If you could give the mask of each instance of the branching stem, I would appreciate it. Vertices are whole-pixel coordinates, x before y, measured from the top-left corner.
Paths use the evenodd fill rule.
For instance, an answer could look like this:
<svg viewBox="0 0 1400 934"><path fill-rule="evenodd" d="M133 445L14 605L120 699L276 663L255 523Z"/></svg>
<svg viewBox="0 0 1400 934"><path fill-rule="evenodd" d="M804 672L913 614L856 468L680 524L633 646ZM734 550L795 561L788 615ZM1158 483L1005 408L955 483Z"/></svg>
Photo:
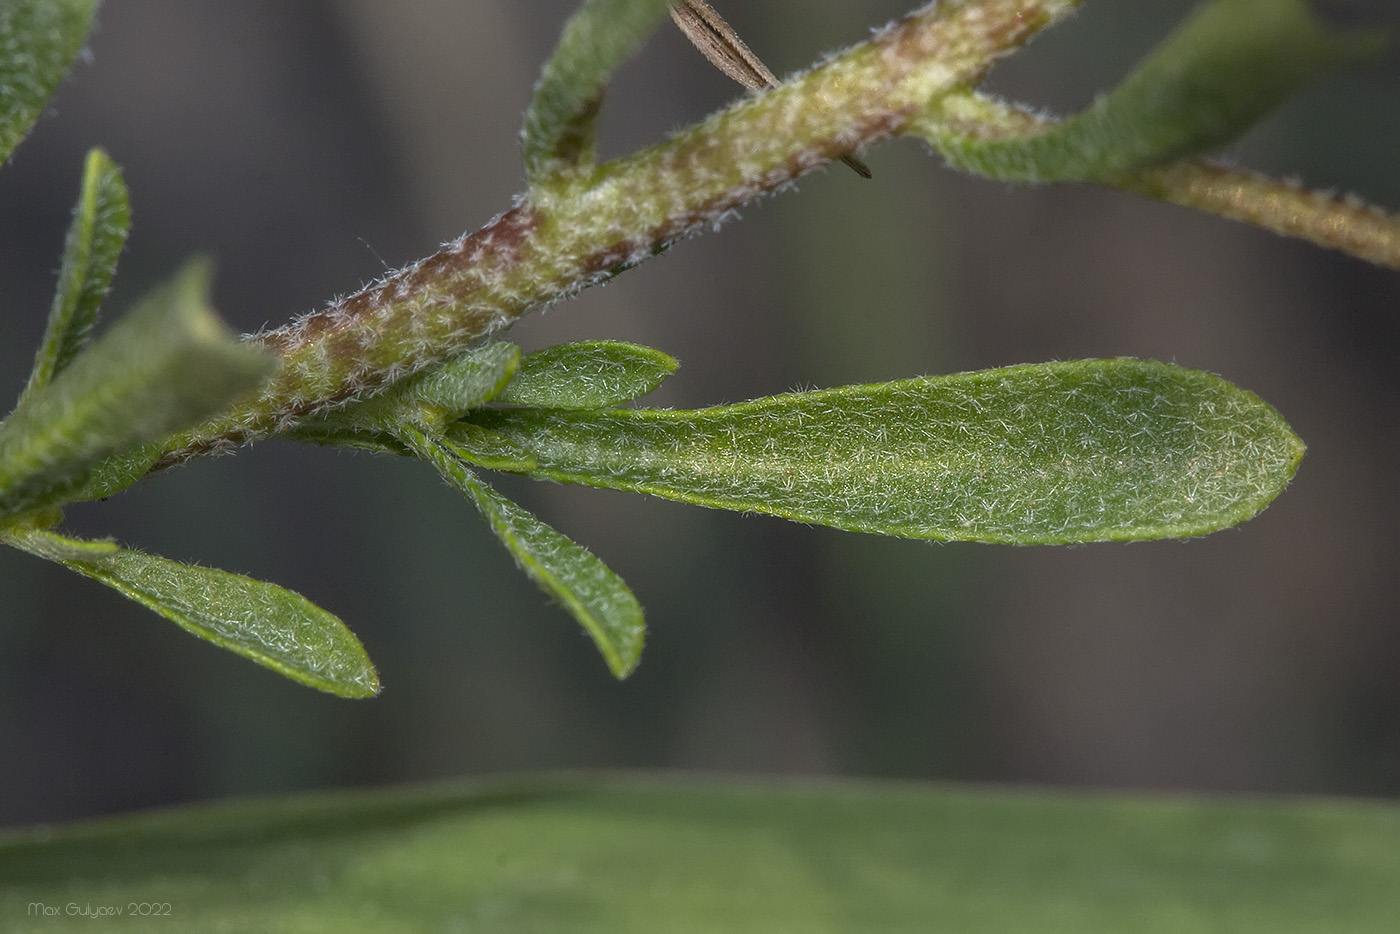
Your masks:
<svg viewBox="0 0 1400 934"><path fill-rule="evenodd" d="M746 99L649 150L532 188L486 227L348 297L281 328L249 338L282 357L283 367L254 401L177 439L157 465L164 466L284 430L304 417L366 395L461 350L526 313L562 299L638 263L704 227L718 225L737 208L857 148L897 134L914 114L939 95L975 84L994 63L1073 10L1080 0L947 0L921 8L857 46L768 93Z"/></svg>
<svg viewBox="0 0 1400 934"><path fill-rule="evenodd" d="M771 90L750 97L648 150L597 166L588 151L568 144L575 131L588 135L596 107L588 102L554 115L568 131L560 138L536 127L553 145L538 152L531 187L487 226L325 308L248 340L279 355L282 367L253 401L172 441L156 466L164 466L291 428L301 420L363 397L462 351L526 313L568 297L646 259L706 227L716 227L747 203L864 146L906 131L938 142L952 137L1017 142L1047 128L1041 119L971 91L989 68L1044 28L1066 17L1081 0L943 0L923 7L845 52ZM1187 161L1093 176L1094 180L1258 225L1400 268L1400 220L1371 207L1211 164ZM1194 55L1174 47L1155 67L1149 86ZM1326 41L1298 9L1303 51ZM1222 10L1246 25L1257 12L1248 4ZM1236 46L1211 40L1204 51L1224 54ZM974 172L977 146L963 153ZM541 106L538 124L554 111ZM1206 55L1206 67L1224 67ZM533 140L527 119L527 154Z"/></svg>
<svg viewBox="0 0 1400 934"><path fill-rule="evenodd" d="M1301 239L1400 271L1400 217L1350 196L1308 189L1296 183L1237 168L1219 162L1193 159L1127 173L1100 183L1233 220L1248 223L1284 236ZM1055 126L1052 120L979 93L969 91L946 96L939 109L939 132L955 132L979 141L1012 141L1030 138ZM966 169L978 171L977 165L961 165Z"/></svg>

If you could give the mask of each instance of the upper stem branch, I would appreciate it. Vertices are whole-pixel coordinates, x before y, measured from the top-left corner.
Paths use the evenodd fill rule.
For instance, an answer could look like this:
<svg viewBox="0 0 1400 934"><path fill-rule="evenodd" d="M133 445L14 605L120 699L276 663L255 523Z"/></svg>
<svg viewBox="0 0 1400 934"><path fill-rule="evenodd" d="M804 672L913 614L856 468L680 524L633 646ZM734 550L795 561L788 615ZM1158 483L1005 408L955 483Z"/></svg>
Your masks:
<svg viewBox="0 0 1400 934"><path fill-rule="evenodd" d="M1302 239L1327 248L1336 249L1378 265L1400 270L1400 217L1354 197L1310 190L1301 185L1215 162L1190 159L1156 167L1140 169L1096 180L1103 184L1264 228L1277 234ZM1055 127L1054 121L977 92L962 92L941 98L936 126L925 125L912 128L939 147L941 134L959 135L969 140L1013 142L1030 139ZM959 158L959 153L944 151L961 168L997 177L994 168Z"/></svg>

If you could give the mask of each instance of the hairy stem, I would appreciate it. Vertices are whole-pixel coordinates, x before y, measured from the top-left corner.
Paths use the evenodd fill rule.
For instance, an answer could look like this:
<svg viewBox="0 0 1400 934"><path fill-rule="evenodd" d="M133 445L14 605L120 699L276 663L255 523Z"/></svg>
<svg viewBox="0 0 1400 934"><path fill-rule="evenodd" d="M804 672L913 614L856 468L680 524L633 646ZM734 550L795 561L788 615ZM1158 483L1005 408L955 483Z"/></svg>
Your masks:
<svg viewBox="0 0 1400 934"><path fill-rule="evenodd" d="M895 134L935 97L974 84L991 65L1076 7L1080 0L947 0L924 7L851 49L777 89L745 100L653 148L595 168L592 172L534 186L488 225L363 290L281 328L250 337L250 342L278 353L283 367L254 401L173 441L158 467L286 429L303 417L368 394L465 348L527 312L555 302L638 263L704 227L717 225L738 207L860 147Z"/></svg>
<svg viewBox="0 0 1400 934"><path fill-rule="evenodd" d="M1163 166L1128 172L1100 183L1209 213L1338 250L1387 268L1400 269L1400 217L1353 197L1306 189L1299 184L1205 160L1184 160ZM937 133L953 132L977 141L1010 141L1032 137L1055 126L1054 122L1011 104L971 91L944 96L939 106ZM979 172L978 165L960 164L962 168Z"/></svg>

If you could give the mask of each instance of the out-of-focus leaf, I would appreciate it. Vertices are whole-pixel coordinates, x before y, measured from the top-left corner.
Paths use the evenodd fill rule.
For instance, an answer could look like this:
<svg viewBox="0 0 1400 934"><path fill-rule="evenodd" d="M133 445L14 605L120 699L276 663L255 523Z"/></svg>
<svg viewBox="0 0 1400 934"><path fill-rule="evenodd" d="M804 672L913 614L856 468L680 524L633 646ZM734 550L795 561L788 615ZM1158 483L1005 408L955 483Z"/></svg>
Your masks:
<svg viewBox="0 0 1400 934"><path fill-rule="evenodd" d="M562 172L593 164L597 118L606 86L614 70L633 53L664 15L671 0L585 0L566 24L556 49L546 63L525 116L522 140L527 179L534 185Z"/></svg>
<svg viewBox="0 0 1400 934"><path fill-rule="evenodd" d="M85 42L96 4L95 0L4 0L0 5L0 165L5 162L18 144L30 130Z"/></svg>
<svg viewBox="0 0 1400 934"><path fill-rule="evenodd" d="M215 415L241 396L250 393L277 368L276 357L239 342L207 305L208 265L196 262L136 307L47 384L30 393L0 427L0 515L83 498L82 482L96 464L109 456L130 451ZM109 476L97 496L114 492Z"/></svg>
<svg viewBox="0 0 1400 934"><path fill-rule="evenodd" d="M1400 911L1400 808L1392 801L1217 799L863 782L767 783L644 777L572 776L495 780L467 785L232 802L9 832L0 837L0 911L18 934L158 931L165 925L192 934L318 931L352 934L468 932L578 934L871 934L875 932L956 932L960 934L1393 934ZM63 912L64 905L125 905L169 905L170 916L93 917ZM35 904L59 909L45 918L27 914Z"/></svg>
<svg viewBox="0 0 1400 934"><path fill-rule="evenodd" d="M45 385L66 368L84 347L108 290L129 229L130 213L126 186L119 169L101 149L88 152L82 187L67 236L56 291L50 312L47 328L25 391L26 395Z"/></svg>
<svg viewBox="0 0 1400 934"><path fill-rule="evenodd" d="M1121 84L1083 111L1022 139L983 139L977 134L977 98L956 94L934 102L928 113L912 123L908 130L925 138L957 167L1001 180L1031 182L1078 180L1110 181L1126 173L1209 150L1232 140L1293 93L1337 65L1375 53L1381 39L1375 34L1339 34L1321 24L1306 0L1208 0Z"/></svg>
<svg viewBox="0 0 1400 934"><path fill-rule="evenodd" d="M1235 524L1258 513L1287 485L1303 453L1303 445L1278 413L1255 396L1207 373L1146 361L1120 359L1052 363L770 397L735 405L693 411L635 410L481 409L468 422L504 436L536 459L532 476L642 492L707 506L771 514L845 529L921 538L1038 544L1196 536Z"/></svg>
<svg viewBox="0 0 1400 934"><path fill-rule="evenodd" d="M596 556L489 487L446 448L414 429L405 429L404 439L418 456L429 462L479 509L493 531L525 573L568 610L592 638L615 676L623 679L635 668L641 653L645 632L643 611L628 586Z"/></svg>
<svg viewBox="0 0 1400 934"><path fill-rule="evenodd" d="M219 570L189 566L172 560L121 548L110 542L83 542L44 531L16 531L0 536L1 540L99 581L174 622L192 634L252 660L298 682L346 698L362 698L378 694L379 678L362 645L341 620L295 593L275 585Z"/></svg>
<svg viewBox="0 0 1400 934"><path fill-rule="evenodd" d="M496 397L495 401L526 405L565 408L601 408L629 401L651 392L676 371L678 365L675 359L655 349L619 341L580 341L553 346L527 355L514 378Z"/></svg>

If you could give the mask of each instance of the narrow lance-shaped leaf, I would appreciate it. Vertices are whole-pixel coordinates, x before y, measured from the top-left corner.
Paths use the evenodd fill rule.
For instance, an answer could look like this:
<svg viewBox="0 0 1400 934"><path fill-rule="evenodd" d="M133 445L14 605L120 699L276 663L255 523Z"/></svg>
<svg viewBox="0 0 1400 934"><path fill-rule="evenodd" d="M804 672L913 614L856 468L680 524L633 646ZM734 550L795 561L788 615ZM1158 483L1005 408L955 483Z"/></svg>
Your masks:
<svg viewBox="0 0 1400 934"><path fill-rule="evenodd" d="M99 581L183 627L192 634L252 660L298 682L346 698L365 698L379 693L379 678L362 645L338 618L295 593L272 584L213 569L188 566L172 560L125 549L108 542L82 542L44 531L26 531L0 536L1 540Z"/></svg>
<svg viewBox="0 0 1400 934"><path fill-rule="evenodd" d="M1022 139L984 138L977 125L962 118L969 99L957 95L938 99L907 130L923 137L959 168L1007 181L1111 180L1127 172L1213 149L1235 138L1282 101L1332 67L1376 52L1380 38L1374 34L1339 34L1320 24L1306 0L1209 0L1158 47L1126 80L1085 110Z"/></svg>
<svg viewBox="0 0 1400 934"><path fill-rule="evenodd" d="M1278 413L1255 396L1207 373L1146 361L1123 359L1054 363L775 396L735 405L693 411L631 410L483 409L469 423L503 436L536 458L532 476L642 492L712 507L765 513L852 530L919 538L1034 544L1167 538L1204 534L1243 521L1263 509L1288 484L1304 448ZM471 439L453 427L446 438L467 445Z"/></svg>
<svg viewBox="0 0 1400 934"><path fill-rule="evenodd" d="M557 47L545 66L526 114L522 132L523 152L527 177L532 185L546 181L559 173L592 166L595 150L596 120L606 86L615 68L632 55L666 12L670 0L585 0L565 26Z"/></svg>
<svg viewBox="0 0 1400 934"><path fill-rule="evenodd" d="M561 602L592 638L615 676L621 679L631 673L639 660L646 631L642 609L628 586L596 556L495 491L445 448L415 429L405 428L403 438L418 456L429 462L480 510L487 523L525 573L549 594Z"/></svg>
<svg viewBox="0 0 1400 934"><path fill-rule="evenodd" d="M5 0L0 5L0 164L4 163L34 124L83 45L91 24L96 0Z"/></svg>
<svg viewBox="0 0 1400 934"><path fill-rule="evenodd" d="M82 481L102 459L127 452L212 416L253 390L277 368L274 356L240 343L207 305L208 265L196 262L135 308L46 385L30 394L0 426L0 515L83 498ZM105 495L121 484L107 476L93 495ZM142 468L137 463L125 482L135 480Z"/></svg>
<svg viewBox="0 0 1400 934"><path fill-rule="evenodd" d="M661 351L625 342L611 341L580 341L553 346L527 355L514 378L496 397L495 401L526 405L566 408L600 408L626 402L651 392L676 371L678 361Z"/></svg>
<svg viewBox="0 0 1400 934"><path fill-rule="evenodd" d="M44 338L37 353L25 395L43 386L66 368L84 347L108 290L129 229L130 214L127 190L119 169L101 149L93 149L88 153L81 192L67 236L55 294Z"/></svg>

